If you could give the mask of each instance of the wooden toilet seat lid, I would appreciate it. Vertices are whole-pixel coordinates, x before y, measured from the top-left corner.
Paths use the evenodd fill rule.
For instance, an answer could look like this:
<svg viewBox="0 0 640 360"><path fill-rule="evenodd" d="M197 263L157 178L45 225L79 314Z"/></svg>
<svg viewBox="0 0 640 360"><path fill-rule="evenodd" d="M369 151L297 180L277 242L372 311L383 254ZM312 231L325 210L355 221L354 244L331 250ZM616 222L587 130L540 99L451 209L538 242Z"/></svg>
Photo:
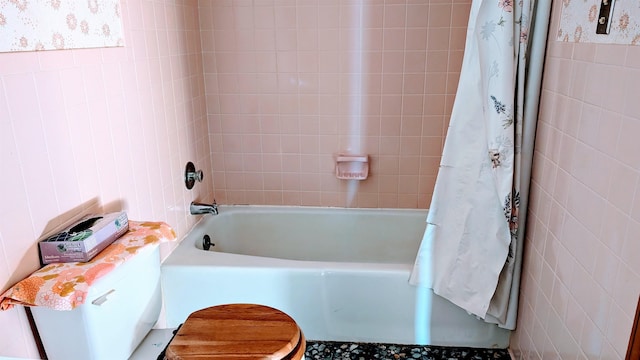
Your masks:
<svg viewBox="0 0 640 360"><path fill-rule="evenodd" d="M276 309L267 306L251 304L230 304L206 308L192 313L178 331L166 350L166 359L172 360L183 359L230 359L237 360L260 359L297 359L299 354L304 354L304 336L295 321L288 315Z"/></svg>

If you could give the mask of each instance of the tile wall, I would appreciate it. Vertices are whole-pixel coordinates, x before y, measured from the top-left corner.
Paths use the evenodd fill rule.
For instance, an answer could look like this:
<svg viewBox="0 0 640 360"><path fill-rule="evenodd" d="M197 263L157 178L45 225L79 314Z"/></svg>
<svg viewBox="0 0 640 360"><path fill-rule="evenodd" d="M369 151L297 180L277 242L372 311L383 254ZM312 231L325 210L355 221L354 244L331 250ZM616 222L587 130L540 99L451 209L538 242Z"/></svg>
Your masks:
<svg viewBox="0 0 640 360"><path fill-rule="evenodd" d="M541 112L537 138L518 327L510 344L522 359L624 359L640 290L640 175L640 102L637 95L640 90L640 47L627 45L602 45L556 41L554 37L563 2L554 2L541 102ZM640 16L637 10L633 17Z"/></svg>
<svg viewBox="0 0 640 360"><path fill-rule="evenodd" d="M457 85L464 47L470 0L300 0L204 1L200 2L200 19L214 180L218 202L230 203L409 208L427 208L430 202L448 119ZM371 158L371 178L361 182L335 179L333 155L340 152L367 153Z"/></svg>
<svg viewBox="0 0 640 360"><path fill-rule="evenodd" d="M0 293L39 267L36 240L57 216L65 213L84 211L101 203L107 211L125 209L131 219L167 221L182 235L194 223L195 217L188 215L188 204L195 197L207 202L213 199L211 175L190 192L186 190L182 181L186 161L192 160L207 173L211 174L204 91L204 83L196 1L149 1L123 0L122 5L126 42L125 48L9 53L0 53L0 168L2 172L0 191ZM0 357L39 358L23 308L0 312ZM163 249L165 254L171 249L169 245Z"/></svg>
<svg viewBox="0 0 640 360"><path fill-rule="evenodd" d="M125 48L10 54L0 54L0 166L4 174L0 191L0 284L4 289L37 267L35 241L51 219L70 210L100 202L108 209L125 208L132 218L168 221L182 234L195 220L186 215L186 206L195 197L207 202L214 196L226 203L333 205L368 207L427 207L461 63L469 1L285 1L129 1L122 1L127 44ZM511 345L523 358L623 359L640 286L640 268L634 256L640 252L637 234L640 229L640 141L640 104L635 97L640 83L640 49L630 46L562 43L551 39L547 61L533 183L519 324ZM0 312L0 356L38 357L22 309ZM333 178L332 153L343 150L364 151L372 155L372 176L350 197L348 185ZM194 160L210 176L192 193L180 184L185 161ZM555 2L552 30L557 29L561 2Z"/></svg>
<svg viewBox="0 0 640 360"><path fill-rule="evenodd" d="M58 216L95 210L126 210L131 219L165 220L183 235L196 219L186 214L188 203L194 199L227 203L327 205L370 207L428 207L461 63L470 0L392 1L283 0L227 1L122 1L126 46L121 48L12 53L0 53L0 166L6 175L0 188L0 287L3 291L38 267L36 239L58 221ZM37 351L22 308L0 313L0 356L38 358ZM333 176L332 154L339 151L366 152L371 155L371 178L352 190ZM184 164L191 159L205 172L205 181L192 191L185 190L182 181ZM162 249L166 256L172 246Z"/></svg>

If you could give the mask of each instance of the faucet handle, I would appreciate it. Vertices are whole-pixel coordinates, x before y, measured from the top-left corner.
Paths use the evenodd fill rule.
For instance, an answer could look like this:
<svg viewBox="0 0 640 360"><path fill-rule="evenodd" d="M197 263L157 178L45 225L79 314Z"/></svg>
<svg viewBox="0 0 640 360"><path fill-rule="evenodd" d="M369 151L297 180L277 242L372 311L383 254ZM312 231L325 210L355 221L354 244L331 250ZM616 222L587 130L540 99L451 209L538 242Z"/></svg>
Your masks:
<svg viewBox="0 0 640 360"><path fill-rule="evenodd" d="M201 182L204 177L202 170L195 170L195 166L192 162L188 162L185 168L185 173L184 177L185 185L188 190L192 189L196 181Z"/></svg>

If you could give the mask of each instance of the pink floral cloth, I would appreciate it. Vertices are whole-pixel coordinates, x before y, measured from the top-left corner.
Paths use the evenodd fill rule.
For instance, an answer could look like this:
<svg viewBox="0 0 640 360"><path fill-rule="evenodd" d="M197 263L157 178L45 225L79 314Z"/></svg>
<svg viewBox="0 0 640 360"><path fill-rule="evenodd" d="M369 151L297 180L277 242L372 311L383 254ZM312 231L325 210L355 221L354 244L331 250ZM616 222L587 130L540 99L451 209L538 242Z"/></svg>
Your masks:
<svg viewBox="0 0 640 360"><path fill-rule="evenodd" d="M57 310L71 310L85 302L88 290L94 282L136 254L143 246L177 239L176 233L170 226L162 222L138 222L129 220L129 231L123 235L88 262L51 263L41 268L9 289L0 296L0 310L7 310L16 305L48 307Z"/></svg>

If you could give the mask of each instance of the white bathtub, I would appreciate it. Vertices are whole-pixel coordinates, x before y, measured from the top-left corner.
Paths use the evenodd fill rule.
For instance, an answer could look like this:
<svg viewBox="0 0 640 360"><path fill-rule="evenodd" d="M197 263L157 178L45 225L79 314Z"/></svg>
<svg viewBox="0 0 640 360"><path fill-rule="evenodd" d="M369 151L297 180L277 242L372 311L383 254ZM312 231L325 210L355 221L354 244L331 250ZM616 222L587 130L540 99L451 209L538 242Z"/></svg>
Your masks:
<svg viewBox="0 0 640 360"><path fill-rule="evenodd" d="M408 278L425 226L426 210L341 209L331 208L257 206L221 206L219 215L205 215L162 265L162 281L167 327L177 327L193 311L210 306L229 303L258 303L278 308L294 318L309 340L376 342L405 344L446 345L476 347L507 348L510 332L477 319L426 289L419 289L408 284ZM214 246L208 251L202 250L203 235L209 235Z"/></svg>

